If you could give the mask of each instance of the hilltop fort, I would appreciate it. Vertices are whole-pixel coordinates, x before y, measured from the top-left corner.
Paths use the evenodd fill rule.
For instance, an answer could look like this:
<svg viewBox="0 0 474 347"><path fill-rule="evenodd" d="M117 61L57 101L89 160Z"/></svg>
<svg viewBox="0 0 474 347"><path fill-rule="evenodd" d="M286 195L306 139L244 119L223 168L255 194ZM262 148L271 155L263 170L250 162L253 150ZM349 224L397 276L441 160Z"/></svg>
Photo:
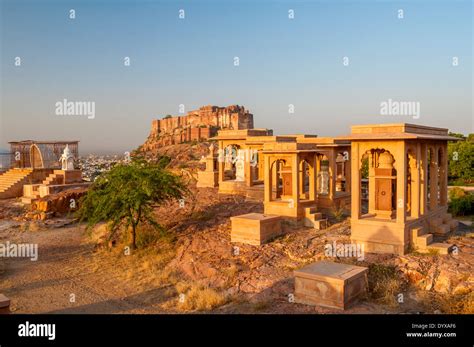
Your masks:
<svg viewBox="0 0 474 347"><path fill-rule="evenodd" d="M192 141L204 141L217 134L218 130L223 129L232 130L253 129L253 114L249 113L243 106L235 105L224 107L209 105L198 108L198 110L193 110L182 116L166 116L165 118L153 120L150 134L143 146L143 150L148 151L164 146Z"/></svg>

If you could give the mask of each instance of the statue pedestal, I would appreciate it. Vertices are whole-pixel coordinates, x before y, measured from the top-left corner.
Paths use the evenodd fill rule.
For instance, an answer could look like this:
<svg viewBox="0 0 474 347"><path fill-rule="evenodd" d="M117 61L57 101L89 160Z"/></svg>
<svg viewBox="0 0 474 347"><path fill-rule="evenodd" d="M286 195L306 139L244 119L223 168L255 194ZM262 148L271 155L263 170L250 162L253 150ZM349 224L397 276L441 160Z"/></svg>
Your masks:
<svg viewBox="0 0 474 347"><path fill-rule="evenodd" d="M199 188L208 187L217 187L218 185L218 172L216 171L199 171L198 174L198 178L197 185L195 185Z"/></svg>
<svg viewBox="0 0 474 347"><path fill-rule="evenodd" d="M83 183L82 176L82 171L80 170L54 170L54 174L58 176L63 176L64 179L63 184L79 183Z"/></svg>

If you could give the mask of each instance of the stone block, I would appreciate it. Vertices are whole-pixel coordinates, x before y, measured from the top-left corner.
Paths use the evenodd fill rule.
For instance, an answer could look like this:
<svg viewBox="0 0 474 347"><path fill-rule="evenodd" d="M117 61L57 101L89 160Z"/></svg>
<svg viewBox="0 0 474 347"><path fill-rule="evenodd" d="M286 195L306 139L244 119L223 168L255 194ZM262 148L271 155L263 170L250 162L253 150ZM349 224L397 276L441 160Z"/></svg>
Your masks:
<svg viewBox="0 0 474 347"><path fill-rule="evenodd" d="M445 255L449 254L452 250L454 246L453 244L439 243L431 243L427 248L428 251L435 251L439 253L440 254Z"/></svg>
<svg viewBox="0 0 474 347"><path fill-rule="evenodd" d="M294 272L295 280L295 302L310 305L315 305L344 310L357 301L367 290L367 278L368 268L357 266L337 263L326 261L319 261Z"/></svg>
<svg viewBox="0 0 474 347"><path fill-rule="evenodd" d="M231 242L236 242L245 243L253 245L261 245L281 234L281 216L267 215L259 213L249 213L241 216L231 217L231 223L232 227L231 232Z"/></svg>
<svg viewBox="0 0 474 347"><path fill-rule="evenodd" d="M424 248L433 242L433 235L431 234L425 234L416 238L416 246Z"/></svg>
<svg viewBox="0 0 474 347"><path fill-rule="evenodd" d="M10 312L10 299L5 296L6 295L0 294L0 314L9 314Z"/></svg>
<svg viewBox="0 0 474 347"><path fill-rule="evenodd" d="M216 171L200 171L199 170L198 175L197 187L217 187L218 185L218 172Z"/></svg>

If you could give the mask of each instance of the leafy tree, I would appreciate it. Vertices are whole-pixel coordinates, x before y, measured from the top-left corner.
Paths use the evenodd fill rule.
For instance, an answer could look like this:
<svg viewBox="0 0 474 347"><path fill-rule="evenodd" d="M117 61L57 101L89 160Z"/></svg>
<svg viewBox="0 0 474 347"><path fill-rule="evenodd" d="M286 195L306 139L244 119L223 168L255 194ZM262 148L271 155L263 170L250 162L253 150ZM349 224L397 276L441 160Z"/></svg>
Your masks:
<svg viewBox="0 0 474 347"><path fill-rule="evenodd" d="M474 194L469 193L458 187L456 187L449 191L449 209L451 213L456 216L470 215L474 213Z"/></svg>
<svg viewBox="0 0 474 347"><path fill-rule="evenodd" d="M460 134L451 134L450 135L463 139L461 141L449 142L448 145L448 164L449 162L448 174L451 179L461 179L465 181L472 181L474 178L474 134L470 134L467 138Z"/></svg>
<svg viewBox="0 0 474 347"><path fill-rule="evenodd" d="M142 159L134 159L131 163L115 165L109 172L102 175L95 181L82 201L78 213L81 220L87 222L89 228L102 221L111 222L111 237L123 223L131 233L131 247L135 250L137 228L140 223L146 223L151 225L157 230L161 229L160 225L155 221L152 209L168 201L180 199L188 193L188 189L180 177L173 174L165 168L169 160L161 160L155 163L148 162Z"/></svg>
<svg viewBox="0 0 474 347"><path fill-rule="evenodd" d="M366 179L368 178L369 174L369 161L368 157L366 157L362 159L361 176L361 178Z"/></svg>
<svg viewBox="0 0 474 347"><path fill-rule="evenodd" d="M458 138L464 140L467 138L462 134L458 133L449 132L449 136Z"/></svg>

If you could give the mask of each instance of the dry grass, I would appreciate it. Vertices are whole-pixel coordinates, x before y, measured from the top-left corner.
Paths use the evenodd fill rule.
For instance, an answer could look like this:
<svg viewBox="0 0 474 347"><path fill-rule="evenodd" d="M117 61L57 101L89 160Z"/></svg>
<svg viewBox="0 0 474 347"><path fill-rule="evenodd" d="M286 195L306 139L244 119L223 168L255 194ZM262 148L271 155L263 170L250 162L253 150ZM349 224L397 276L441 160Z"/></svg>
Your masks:
<svg viewBox="0 0 474 347"><path fill-rule="evenodd" d="M180 283L175 286L177 291L181 296L178 300L178 304L177 306L180 310L189 311L209 311L223 305L227 302L227 298L223 294L218 292L211 288L207 288L193 285L193 286L184 283Z"/></svg>
<svg viewBox="0 0 474 347"><path fill-rule="evenodd" d="M224 286L225 288L229 288L233 286L236 281L238 273L242 270L241 269L238 265L234 264L231 264L230 266L222 270L222 272L226 278L226 280Z"/></svg>
<svg viewBox="0 0 474 347"><path fill-rule="evenodd" d="M116 244L113 248L101 249L95 253L91 260L90 272L99 274L104 272L105 267L109 269L109 273L113 273L117 280L132 283L135 288L140 288L145 290L151 287L160 287L176 283L176 278L174 270L166 266L176 255L175 243L171 239L166 236L154 237L157 235L156 231L147 228L139 231L145 233L142 245L144 247L134 250L130 250L130 254L124 251L128 248L128 244L126 240L122 240Z"/></svg>
<svg viewBox="0 0 474 347"><path fill-rule="evenodd" d="M340 208L335 209L332 213L333 218L337 221L335 222L340 222L344 219L344 215L345 211L343 207L338 207Z"/></svg>
<svg viewBox="0 0 474 347"><path fill-rule="evenodd" d="M421 299L424 305L431 311L439 310L441 313L450 314L474 314L474 292L463 294L443 294L431 292L423 292Z"/></svg>
<svg viewBox="0 0 474 347"><path fill-rule="evenodd" d="M194 211L190 214L189 219L199 222L205 222L210 220L215 217L215 213L211 212L213 211L206 210L203 210L199 211Z"/></svg>
<svg viewBox="0 0 474 347"><path fill-rule="evenodd" d="M403 291L404 283L398 274L396 267L380 264L371 264L369 267L368 281L370 298L376 301L376 302L394 307L398 305L397 300L397 295Z"/></svg>
<svg viewBox="0 0 474 347"><path fill-rule="evenodd" d="M442 296L441 303L441 311L450 314L474 314L474 293L473 292L463 295L448 295Z"/></svg>
<svg viewBox="0 0 474 347"><path fill-rule="evenodd" d="M272 302L269 300L265 300L267 301L261 301L257 302L252 305L251 310L254 312L260 312L265 311L272 307Z"/></svg>

